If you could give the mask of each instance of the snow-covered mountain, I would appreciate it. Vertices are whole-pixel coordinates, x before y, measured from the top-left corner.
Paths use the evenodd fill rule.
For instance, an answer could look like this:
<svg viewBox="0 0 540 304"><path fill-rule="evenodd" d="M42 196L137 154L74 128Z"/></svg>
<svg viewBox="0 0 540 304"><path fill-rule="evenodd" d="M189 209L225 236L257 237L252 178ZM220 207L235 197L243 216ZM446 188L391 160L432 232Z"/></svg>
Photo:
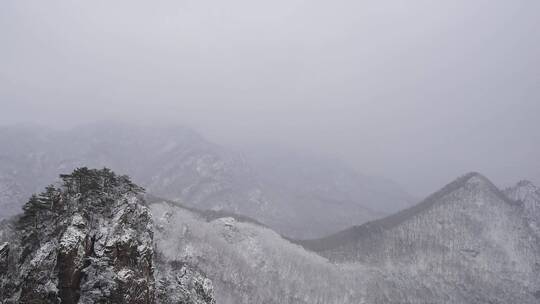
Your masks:
<svg viewBox="0 0 540 304"><path fill-rule="evenodd" d="M62 176L62 182L60 187L49 186L39 196L33 196L25 205L23 214L9 221L4 220L0 228L0 303L112 303L141 304L162 303L215 304L211 282L198 271L173 258L164 258L159 247L153 242L154 226L150 212L138 194L143 190L134 184L125 176L118 176L109 170L92 170L81 168L70 174Z"/></svg>
<svg viewBox="0 0 540 304"><path fill-rule="evenodd" d="M536 232L536 234L540 236L540 188L536 186L531 182L526 180L522 180L512 187L506 189L505 194L510 198L521 203L523 205L524 213L527 219L527 221L531 229Z"/></svg>
<svg viewBox="0 0 540 304"><path fill-rule="evenodd" d="M324 303L361 303L365 296L365 283L363 265L342 267L334 265L325 258L285 239L274 231L251 220L233 215L221 215L189 209L172 202L156 199L150 206L156 225L155 239L157 246L163 249L163 255L167 258L174 258L185 261L194 268L200 269L212 280L217 304L250 304L254 303L285 304L303 303L307 304Z"/></svg>
<svg viewBox="0 0 540 304"><path fill-rule="evenodd" d="M335 262L344 263L358 263L379 267L392 281L396 288L390 288L382 298L386 303L443 303L538 303L540 299L540 236L535 228L539 218L530 212L540 207L536 188L529 183L521 183L507 191L508 197L483 176L477 173L470 173L453 182L415 206L383 219L352 228L322 239L301 242L305 247L317 252Z"/></svg>
<svg viewBox="0 0 540 304"><path fill-rule="evenodd" d="M82 126L66 131L55 131L33 127L0 127L0 218L18 213L24 201L33 193L38 191L55 179L58 174L83 166L94 167L107 167L129 175L149 193L201 209L223 210L252 217L289 236L299 238L318 237L329 234L352 225L369 221L410 205L411 197L393 183L381 179L363 176L336 161L329 161L302 155L283 154L276 158L263 153L247 157L209 142L192 130L180 127L139 126L115 123L101 123Z"/></svg>
<svg viewBox="0 0 540 304"><path fill-rule="evenodd" d="M203 270L214 283L216 296L220 303L536 303L540 300L540 237L532 228L532 217L523 201L530 197L530 208L539 208L540 202L535 199L536 187L524 187L522 182L513 188L522 201L507 196L482 175L472 173L459 178L417 205L387 218L352 228L323 239L304 241L292 241L284 238L270 229L248 220L229 215L210 215L161 200L153 200L150 207L158 228L154 237L166 256L178 257Z"/></svg>
<svg viewBox="0 0 540 304"><path fill-rule="evenodd" d="M540 299L540 236L537 230L538 216L532 211L539 210L538 188L528 182L521 182L503 192L480 174L472 173L457 179L419 204L388 217L346 230L322 239L299 241L290 240L252 219L223 211L199 210L152 196L148 196L148 206L137 193L141 190L127 178L113 175L111 171L83 169L62 177L62 187L50 187L27 203L24 215L0 223L0 266L1 298L16 303L32 298L49 299L52 304L59 298L65 303L93 303L100 300L118 303L214 303L230 304L257 303L321 303L538 303ZM81 172L93 178L78 178Z"/></svg>

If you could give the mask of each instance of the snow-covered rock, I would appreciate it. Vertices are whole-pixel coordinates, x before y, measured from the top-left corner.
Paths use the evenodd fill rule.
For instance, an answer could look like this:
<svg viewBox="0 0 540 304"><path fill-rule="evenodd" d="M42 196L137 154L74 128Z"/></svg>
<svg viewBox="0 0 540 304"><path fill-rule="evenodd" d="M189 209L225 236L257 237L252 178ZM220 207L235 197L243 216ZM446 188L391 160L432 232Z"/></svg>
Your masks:
<svg viewBox="0 0 540 304"><path fill-rule="evenodd" d="M505 190L505 194L510 198L519 202L523 204L524 214L528 221L530 227L540 238L540 188L536 186L530 181L522 180L516 184L516 185Z"/></svg>
<svg viewBox="0 0 540 304"><path fill-rule="evenodd" d="M190 271L179 285L184 289L174 289L163 295L161 281L156 283L156 276L160 279L167 274L155 273L157 267L161 271L164 260L155 261L153 237L153 219L141 196L142 189L134 184L125 176L118 176L108 169L96 170L81 168L68 175L62 175L63 184L61 188L48 187L45 192L31 198L24 208L24 214L15 220L15 225L2 225L3 235L15 236L13 242L0 244L0 268L8 270L0 272L0 286L2 303L49 303L126 303L138 304L161 303L213 303L212 284L201 276ZM176 302L176 298L183 298L185 302Z"/></svg>

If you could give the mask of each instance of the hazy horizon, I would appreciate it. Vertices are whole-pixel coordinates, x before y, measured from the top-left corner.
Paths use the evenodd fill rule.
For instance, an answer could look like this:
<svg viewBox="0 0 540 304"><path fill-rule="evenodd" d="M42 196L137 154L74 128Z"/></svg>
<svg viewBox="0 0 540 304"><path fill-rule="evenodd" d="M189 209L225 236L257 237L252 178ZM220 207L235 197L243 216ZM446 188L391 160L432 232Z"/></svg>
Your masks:
<svg viewBox="0 0 540 304"><path fill-rule="evenodd" d="M540 69L540 32L537 25L540 15L540 1L456 1L447 3L423 1L342 1L334 2L293 0L265 2L249 1L136 1L48 2L7 0L0 3L0 67L0 124L36 123L54 127L63 127L103 120L116 120L141 123L172 123L190 126L218 144L240 150L256 146L280 146L334 156L348 163L360 173L385 177L395 181L417 197L425 196L456 177L470 171L478 171L503 187L528 178L540 185Z"/></svg>

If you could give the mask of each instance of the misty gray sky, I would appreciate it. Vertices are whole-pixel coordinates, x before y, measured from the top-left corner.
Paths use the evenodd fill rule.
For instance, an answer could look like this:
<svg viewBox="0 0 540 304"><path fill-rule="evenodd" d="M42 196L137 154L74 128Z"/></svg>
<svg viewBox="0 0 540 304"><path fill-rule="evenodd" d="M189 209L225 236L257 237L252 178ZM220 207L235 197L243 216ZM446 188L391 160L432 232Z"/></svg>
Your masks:
<svg viewBox="0 0 540 304"><path fill-rule="evenodd" d="M166 121L190 125L214 141L231 146L275 144L336 155L364 173L384 176L395 180L415 195L425 195L466 171L480 171L501 186L525 177L540 184L540 0L374 1L275 0L271 1L240 0L76 1L2 0L0 6L0 122L4 124L30 122L61 126L106 119L149 122Z"/></svg>

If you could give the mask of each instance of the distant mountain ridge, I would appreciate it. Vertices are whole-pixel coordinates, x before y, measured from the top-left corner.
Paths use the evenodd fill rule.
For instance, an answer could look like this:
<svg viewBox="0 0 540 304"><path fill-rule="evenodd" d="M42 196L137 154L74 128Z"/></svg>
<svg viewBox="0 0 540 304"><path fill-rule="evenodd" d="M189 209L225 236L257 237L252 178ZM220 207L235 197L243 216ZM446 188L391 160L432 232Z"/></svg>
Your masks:
<svg viewBox="0 0 540 304"><path fill-rule="evenodd" d="M409 208L400 211L396 213L378 220L368 222L362 225L355 226L324 238L301 241L303 245L310 249L317 251L323 251L338 246L344 242L348 242L353 239L360 240L363 235L370 235L375 232L393 228L397 226L420 213L424 212L438 203L440 199L463 187L467 186L467 183L474 182L482 183L501 199L509 204L516 204L492 183L487 178L476 172L471 172L460 177L448 184L438 191L429 196L421 202Z"/></svg>
<svg viewBox="0 0 540 304"><path fill-rule="evenodd" d="M63 132L33 127L0 127L0 195L1 217L9 216L20 212L20 207L30 194L38 191L55 179L58 174L81 166L108 167L132 176L133 180L146 188L149 193L201 209L221 210L249 216L288 236L302 238L322 236L359 223L383 216L410 204L412 200L409 195L394 184L380 179L361 176L349 168L336 162L307 157L301 162L297 162L298 157L282 155L277 159L261 154L257 161L209 142L196 132L184 127L146 126L104 122L77 127Z"/></svg>
<svg viewBox="0 0 540 304"><path fill-rule="evenodd" d="M478 299L469 303L506 303L513 297L516 303L534 303L540 300L540 236L537 229L540 216L530 210L538 210L540 203L537 188L530 183L521 182L506 192L501 191L486 178L478 173L470 173L454 181L419 204L388 217L348 229L325 238L297 242L306 248L339 263L358 263L380 267L384 271L400 276L416 276L417 285L406 287L420 293L422 287L427 288L433 284L449 284L462 294L468 294ZM415 302L412 297L402 299L406 303Z"/></svg>
<svg viewBox="0 0 540 304"><path fill-rule="evenodd" d="M151 209L161 229L157 237L164 248L168 248L168 254L183 256L202 268L215 283L217 297L224 303L321 303L471 303L538 303L540 299L540 239L531 226L533 218L523 202L507 196L507 193L520 193L515 196L528 201L531 208L540 208L540 200L536 200L537 188L531 184L526 187L521 182L509 192L500 190L481 174L471 173L458 178L419 204L389 217L349 229L326 238L304 241L296 241L284 238L265 227L249 221L238 220L232 215L221 217L210 217L158 199L152 202Z"/></svg>

